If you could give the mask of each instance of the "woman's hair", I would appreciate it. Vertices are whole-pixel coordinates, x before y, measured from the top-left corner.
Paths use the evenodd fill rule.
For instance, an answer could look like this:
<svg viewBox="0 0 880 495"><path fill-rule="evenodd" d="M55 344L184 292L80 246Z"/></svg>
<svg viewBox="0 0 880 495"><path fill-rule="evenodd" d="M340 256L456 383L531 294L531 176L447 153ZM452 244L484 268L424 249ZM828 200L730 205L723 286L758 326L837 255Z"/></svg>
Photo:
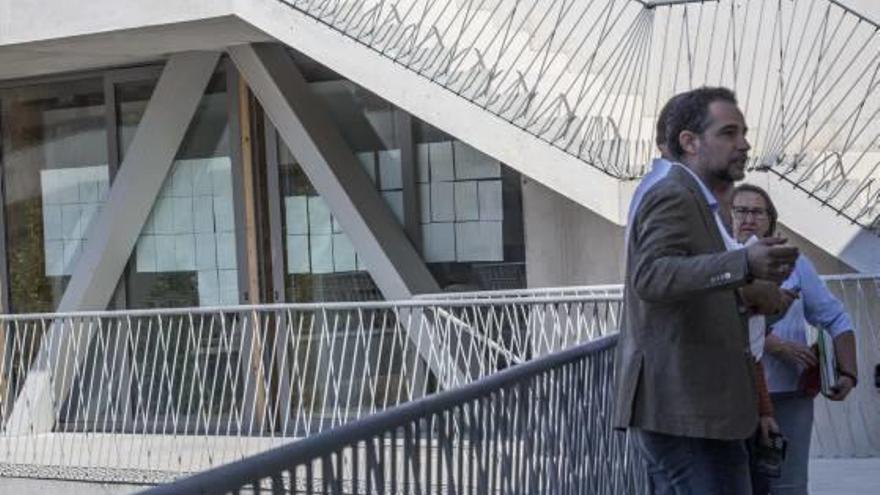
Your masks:
<svg viewBox="0 0 880 495"><path fill-rule="evenodd" d="M737 195L743 192L751 192L760 195L763 199L766 205L767 212L769 219L769 231L764 235L771 235L775 233L777 225L778 216L778 212L768 193L762 188L753 184L743 183L736 187L731 198L731 206Z"/></svg>

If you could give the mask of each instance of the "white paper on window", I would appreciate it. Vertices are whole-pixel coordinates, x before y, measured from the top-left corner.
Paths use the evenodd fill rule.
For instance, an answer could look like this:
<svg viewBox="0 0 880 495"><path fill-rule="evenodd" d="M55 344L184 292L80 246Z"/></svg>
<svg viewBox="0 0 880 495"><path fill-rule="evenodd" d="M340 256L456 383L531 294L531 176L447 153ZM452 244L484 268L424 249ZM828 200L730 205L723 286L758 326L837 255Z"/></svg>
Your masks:
<svg viewBox="0 0 880 495"><path fill-rule="evenodd" d="M175 266L175 271L194 271L196 267L195 252L195 236L191 233L179 234L173 236L174 242Z"/></svg>
<svg viewBox="0 0 880 495"><path fill-rule="evenodd" d="M430 185L426 183L418 185L419 189L420 218L420 223L429 223L431 220L431 206Z"/></svg>
<svg viewBox="0 0 880 495"><path fill-rule="evenodd" d="M152 211L153 223L153 231L157 234L171 234L173 231L173 206L170 197L159 197Z"/></svg>
<svg viewBox="0 0 880 495"><path fill-rule="evenodd" d="M213 233L195 233L196 269L200 271L216 269L217 265L217 259L216 238Z"/></svg>
<svg viewBox="0 0 880 495"><path fill-rule="evenodd" d="M219 303L222 305L235 305L239 304L238 273L234 268L229 270L219 270L218 273L219 297Z"/></svg>
<svg viewBox="0 0 880 495"><path fill-rule="evenodd" d="M64 274L64 240L51 240L44 243L45 257L45 274L48 276L60 276Z"/></svg>
<svg viewBox="0 0 880 495"><path fill-rule="evenodd" d="M316 196L310 196L308 198L309 232L312 234L328 234L332 233L331 215L330 211L323 198Z"/></svg>
<svg viewBox="0 0 880 495"><path fill-rule="evenodd" d="M61 206L62 226L62 239L69 240L82 239L82 229L81 222L82 208L80 204L65 204Z"/></svg>
<svg viewBox="0 0 880 495"><path fill-rule="evenodd" d="M286 228L285 230L288 235L303 235L308 234L309 223L308 204L308 196L298 195L300 196L289 196L285 197L285 220Z"/></svg>
<svg viewBox="0 0 880 495"><path fill-rule="evenodd" d="M454 183L455 209L455 217L457 221L474 221L479 219L479 206L477 192L477 185L476 181L463 181Z"/></svg>
<svg viewBox="0 0 880 495"><path fill-rule="evenodd" d="M106 200L107 185L109 181L108 169L107 165L40 170L42 212L43 220L43 242L46 276L69 275L78 257L90 225L96 216L98 210Z"/></svg>
<svg viewBox="0 0 880 495"><path fill-rule="evenodd" d="M217 257L217 267L221 269L235 269L237 266L236 258L235 233L216 233Z"/></svg>
<svg viewBox="0 0 880 495"><path fill-rule="evenodd" d="M334 271L332 246L332 234L322 235L313 235L310 236L310 250L311 272L316 274L331 273Z"/></svg>
<svg viewBox="0 0 880 495"><path fill-rule="evenodd" d="M234 230L234 212L232 198L230 197L224 197L216 196L213 198L214 204L214 220L216 232L230 232Z"/></svg>
<svg viewBox="0 0 880 495"><path fill-rule="evenodd" d="M178 162L173 169L171 177L171 185L169 193L170 196L185 198L194 196L193 183L193 177L196 166L185 162Z"/></svg>
<svg viewBox="0 0 880 495"><path fill-rule="evenodd" d="M193 217L194 231L197 233L213 233L215 230L213 206L213 198L210 196L195 196L193 199Z"/></svg>
<svg viewBox="0 0 880 495"><path fill-rule="evenodd" d="M216 197L232 198L232 185L231 162L228 157L220 157L218 158L204 159L205 165L209 168L212 181L212 195Z"/></svg>
<svg viewBox="0 0 880 495"><path fill-rule="evenodd" d="M452 182L434 182L430 184L431 189L430 194L431 213L433 222L445 222L454 221L455 217L454 200L454 187Z"/></svg>
<svg viewBox="0 0 880 495"><path fill-rule="evenodd" d="M173 235L155 235L156 243L157 271L162 272L171 272L178 271L176 264L175 240Z"/></svg>
<svg viewBox="0 0 880 495"><path fill-rule="evenodd" d="M497 221L503 220L503 192L501 179L492 181L478 181L479 211L479 216L480 220Z"/></svg>
<svg viewBox="0 0 880 495"><path fill-rule="evenodd" d="M64 264L63 273L68 274L72 273L73 265L81 252L82 243L82 239L64 240Z"/></svg>
<svg viewBox="0 0 880 495"><path fill-rule="evenodd" d="M287 259L287 272L290 274L306 274L311 272L309 248L309 239L307 235L286 235Z"/></svg>
<svg viewBox="0 0 880 495"><path fill-rule="evenodd" d="M213 270L199 271L197 276L199 299L199 306L216 306L220 304L220 291L218 275L218 270Z"/></svg>
<svg viewBox="0 0 880 495"><path fill-rule="evenodd" d="M173 223L172 230L174 234L193 234L195 231L193 213L194 205L192 195L185 197L176 197L170 198L172 206Z"/></svg>
<svg viewBox="0 0 880 495"><path fill-rule="evenodd" d="M455 232L454 223L450 222L446 223L430 223L422 225L423 243L423 254L426 262L452 262L456 260Z"/></svg>
<svg viewBox="0 0 880 495"><path fill-rule="evenodd" d="M45 241L54 240L60 240L64 238L63 232L62 213L62 207L59 205L49 204L45 204L42 211L43 217L43 232Z"/></svg>
<svg viewBox="0 0 880 495"><path fill-rule="evenodd" d="M502 222L481 222L455 223L456 259L461 262L503 261L503 235Z"/></svg>
<svg viewBox="0 0 880 495"><path fill-rule="evenodd" d="M356 270L356 257L354 248L347 235L343 233L333 235L333 250L334 270L337 272L347 272Z"/></svg>
<svg viewBox="0 0 880 495"><path fill-rule="evenodd" d="M453 149L451 141L430 143L429 153L430 159L430 167L431 173L430 182L451 181L455 179L453 159Z"/></svg>

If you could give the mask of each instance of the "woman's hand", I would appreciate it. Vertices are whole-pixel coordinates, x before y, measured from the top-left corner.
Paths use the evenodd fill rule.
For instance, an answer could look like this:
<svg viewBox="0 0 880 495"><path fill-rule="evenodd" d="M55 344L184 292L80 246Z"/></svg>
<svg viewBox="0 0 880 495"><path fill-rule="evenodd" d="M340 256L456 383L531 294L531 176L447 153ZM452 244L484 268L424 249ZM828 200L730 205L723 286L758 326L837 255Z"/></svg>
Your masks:
<svg viewBox="0 0 880 495"><path fill-rule="evenodd" d="M849 376L841 375L835 385L830 388L832 393L828 398L833 401L843 401L854 387L854 382Z"/></svg>
<svg viewBox="0 0 880 495"><path fill-rule="evenodd" d="M770 333L765 340L765 348L768 353L790 364L805 368L816 366L818 365L818 360L813 350L804 344L799 343L782 339Z"/></svg>

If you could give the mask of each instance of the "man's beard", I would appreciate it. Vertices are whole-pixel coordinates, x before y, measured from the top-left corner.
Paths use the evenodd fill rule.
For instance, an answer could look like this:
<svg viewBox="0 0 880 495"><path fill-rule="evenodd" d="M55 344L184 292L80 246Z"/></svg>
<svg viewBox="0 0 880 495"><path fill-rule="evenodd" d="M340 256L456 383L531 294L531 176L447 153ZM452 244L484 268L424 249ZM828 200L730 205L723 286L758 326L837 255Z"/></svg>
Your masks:
<svg viewBox="0 0 880 495"><path fill-rule="evenodd" d="M730 164L726 167L718 170L713 176L720 181L728 183L733 183L745 179L745 163L743 163L741 170L739 164L735 165L737 167L736 172L737 177L734 177L734 173L732 173L733 168L734 164Z"/></svg>

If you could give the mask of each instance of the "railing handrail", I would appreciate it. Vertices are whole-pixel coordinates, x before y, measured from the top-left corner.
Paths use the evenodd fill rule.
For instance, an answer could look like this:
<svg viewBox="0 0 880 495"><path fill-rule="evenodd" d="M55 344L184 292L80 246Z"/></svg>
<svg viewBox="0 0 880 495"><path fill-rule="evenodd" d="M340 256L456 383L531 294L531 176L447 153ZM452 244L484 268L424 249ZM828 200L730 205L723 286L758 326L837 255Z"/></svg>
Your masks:
<svg viewBox="0 0 880 495"><path fill-rule="evenodd" d="M422 294L414 296L413 299L422 300L454 300L468 298L482 299L487 298L514 296L526 297L547 294L576 293L597 293L619 291L623 290L623 284L600 284L598 285L584 285L549 287L541 287L521 289L512 289L481 291L470 291L439 293ZM616 295L606 294L582 294L586 296L609 297L617 297Z"/></svg>
<svg viewBox="0 0 880 495"><path fill-rule="evenodd" d="M485 298L471 300L427 299L393 300L389 301L320 302L312 303L282 303L201 307L157 308L145 309L90 311L30 313L12 314L0 314L0 322L9 321L74 318L96 318L197 315L225 313L237 313L267 311L315 311L376 310L400 308L458 307L487 306L511 303L510 299ZM523 304L555 304L597 302L615 302L619 300L613 296L591 294L574 296L534 298L522 301Z"/></svg>
<svg viewBox="0 0 880 495"><path fill-rule="evenodd" d="M511 296L523 298L523 302L538 304L558 304L588 302L619 302L623 296L616 294L594 294L598 292L607 292L623 290L623 284L600 284L486 291L474 291L422 294L407 300L295 303L280 303L222 306L133 309L89 311L0 314L0 322L45 319L168 316L198 315L224 313L239 313L257 311L314 311L375 310L400 308L486 306L509 303ZM824 281L838 281L880 279L880 273L845 273L819 276ZM574 294L561 296L551 296L547 294Z"/></svg>
<svg viewBox="0 0 880 495"><path fill-rule="evenodd" d="M586 297L593 297L608 298L619 301L622 296L615 294L600 294L605 292L623 291L624 284L598 284L596 285L579 285L529 288L525 289L512 289L485 291L472 291L422 294L414 296L413 299L420 300L456 300L470 298L477 301L486 298L509 297L524 297L552 294L577 294ZM819 275L823 281L846 281L880 279L880 273L843 273L837 274ZM590 292L594 294L585 294Z"/></svg>
<svg viewBox="0 0 880 495"><path fill-rule="evenodd" d="M234 483L240 486L258 479L267 478L276 473L330 454L345 446L369 439L391 429L425 417L433 412L444 410L475 400L497 390L505 388L552 369L571 363L588 355L595 354L613 347L617 342L617 333L582 344L510 367L455 389L441 392L403 404L281 447L235 462L202 472L168 485L163 485L144 491L142 495L155 495L185 493L212 493L221 492Z"/></svg>
<svg viewBox="0 0 880 495"><path fill-rule="evenodd" d="M824 281L844 281L857 280L880 279L880 273L875 274L865 273L848 273L846 274L841 274L821 275L820 278Z"/></svg>

